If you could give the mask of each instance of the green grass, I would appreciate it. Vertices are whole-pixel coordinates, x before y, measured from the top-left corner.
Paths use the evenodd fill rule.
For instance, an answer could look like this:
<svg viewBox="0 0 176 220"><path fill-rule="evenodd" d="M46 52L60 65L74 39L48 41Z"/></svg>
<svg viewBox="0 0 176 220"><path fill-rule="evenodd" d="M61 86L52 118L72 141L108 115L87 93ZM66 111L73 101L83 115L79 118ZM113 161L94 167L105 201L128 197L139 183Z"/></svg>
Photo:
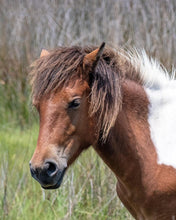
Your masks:
<svg viewBox="0 0 176 220"><path fill-rule="evenodd" d="M1 159L0 170L1 174L0 181L0 219L21 219L25 220L32 219L40 219L44 220L55 219L71 219L75 220L80 219L99 219L103 220L112 219L130 219L130 216L117 197L115 189L116 181L110 170L105 166L92 149L90 149L82 154L72 167L70 167L64 179L63 183L59 189L51 191L43 191L40 186L30 175L28 164L34 150L36 144L38 132L38 126L36 125L29 128L21 128L9 123L0 126L0 161Z"/></svg>

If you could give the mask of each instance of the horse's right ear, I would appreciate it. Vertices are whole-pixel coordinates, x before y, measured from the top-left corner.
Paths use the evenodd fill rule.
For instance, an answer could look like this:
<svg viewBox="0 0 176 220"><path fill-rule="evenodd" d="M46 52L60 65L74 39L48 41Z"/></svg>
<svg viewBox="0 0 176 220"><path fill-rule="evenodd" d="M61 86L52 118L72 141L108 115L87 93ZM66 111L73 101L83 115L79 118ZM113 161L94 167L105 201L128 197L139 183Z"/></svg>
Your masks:
<svg viewBox="0 0 176 220"><path fill-rule="evenodd" d="M49 54L49 51L48 51L44 49L42 49L40 56L41 57L45 56Z"/></svg>
<svg viewBox="0 0 176 220"><path fill-rule="evenodd" d="M100 58L103 53L104 48L105 46L105 42L103 42L100 47L90 53L86 55L85 56L83 60L83 69L89 71L93 71L96 67Z"/></svg>

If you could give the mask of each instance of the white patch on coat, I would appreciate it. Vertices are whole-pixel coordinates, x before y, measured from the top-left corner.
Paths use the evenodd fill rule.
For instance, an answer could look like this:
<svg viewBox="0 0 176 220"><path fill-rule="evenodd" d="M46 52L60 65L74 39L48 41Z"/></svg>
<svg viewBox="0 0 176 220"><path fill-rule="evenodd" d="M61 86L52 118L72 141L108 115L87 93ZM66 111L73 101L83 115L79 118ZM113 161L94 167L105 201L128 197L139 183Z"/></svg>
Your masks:
<svg viewBox="0 0 176 220"><path fill-rule="evenodd" d="M150 125L151 137L157 152L158 158L158 163L172 166L172 167L176 168L176 80L174 80L175 74L174 70L170 77L168 73L158 62L154 60L149 58L143 50L141 53L136 53L136 57L132 58L130 55L132 61L137 67L141 73L141 77L144 83L144 87L147 94L150 102L149 111L149 116L148 120Z"/></svg>
<svg viewBox="0 0 176 220"><path fill-rule="evenodd" d="M149 117L148 119L150 127L151 135L152 140L156 148L158 156L158 163L172 166L176 169L176 83L175 81L170 84L171 83L169 83L159 90L154 90L147 88L146 91L150 101L149 112Z"/></svg>

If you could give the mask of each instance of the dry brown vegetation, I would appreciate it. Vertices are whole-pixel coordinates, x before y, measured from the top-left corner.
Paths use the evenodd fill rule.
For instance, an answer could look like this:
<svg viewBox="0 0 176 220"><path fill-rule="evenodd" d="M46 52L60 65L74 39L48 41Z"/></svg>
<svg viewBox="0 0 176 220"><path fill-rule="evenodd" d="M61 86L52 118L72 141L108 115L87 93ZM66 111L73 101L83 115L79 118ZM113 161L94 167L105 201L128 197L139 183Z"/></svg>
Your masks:
<svg viewBox="0 0 176 220"><path fill-rule="evenodd" d="M38 57L42 48L54 48L58 45L63 45L67 46L74 45L100 45L103 40L110 46L115 47L119 46L126 47L134 46L138 48L144 48L149 54L158 59L169 69L175 64L175 59L176 46L175 42L176 38L176 17L175 13L176 9L176 0L113 0L87 0L54 0L50 1L46 0L22 0L0 0L0 82L1 92L4 93L4 87L7 94L5 104L11 112L14 105L20 114L24 114L25 120L29 118L28 110L23 103L28 101L28 93L27 68L32 61ZM21 118L20 123L24 123Z"/></svg>
<svg viewBox="0 0 176 220"><path fill-rule="evenodd" d="M99 46L103 40L110 46L115 47L119 46L126 47L134 46L138 48L144 48L149 54L158 59L169 69L175 64L175 60L176 46L175 42L176 38L176 0L113 0L87 0L54 0L50 1L46 0L22 0L0 0L0 86L5 88L7 94L5 103L8 108L12 109L11 103L17 106L18 112L25 115L28 119L28 110L23 106L21 111L21 104L27 101L28 95L27 67L34 59L38 57L42 48L54 48L58 45L63 45L67 46L74 45L86 45L93 44Z"/></svg>

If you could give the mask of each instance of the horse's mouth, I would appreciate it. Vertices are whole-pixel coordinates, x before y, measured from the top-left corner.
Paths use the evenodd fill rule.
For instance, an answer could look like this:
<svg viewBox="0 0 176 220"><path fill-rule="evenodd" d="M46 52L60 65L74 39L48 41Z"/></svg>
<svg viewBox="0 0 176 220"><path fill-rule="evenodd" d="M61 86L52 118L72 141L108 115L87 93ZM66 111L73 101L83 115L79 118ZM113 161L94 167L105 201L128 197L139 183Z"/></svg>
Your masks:
<svg viewBox="0 0 176 220"><path fill-rule="evenodd" d="M41 187L46 190L51 189L55 189L59 188L63 180L64 175L66 170L66 167L59 176L57 183L53 185L42 185L41 183Z"/></svg>

